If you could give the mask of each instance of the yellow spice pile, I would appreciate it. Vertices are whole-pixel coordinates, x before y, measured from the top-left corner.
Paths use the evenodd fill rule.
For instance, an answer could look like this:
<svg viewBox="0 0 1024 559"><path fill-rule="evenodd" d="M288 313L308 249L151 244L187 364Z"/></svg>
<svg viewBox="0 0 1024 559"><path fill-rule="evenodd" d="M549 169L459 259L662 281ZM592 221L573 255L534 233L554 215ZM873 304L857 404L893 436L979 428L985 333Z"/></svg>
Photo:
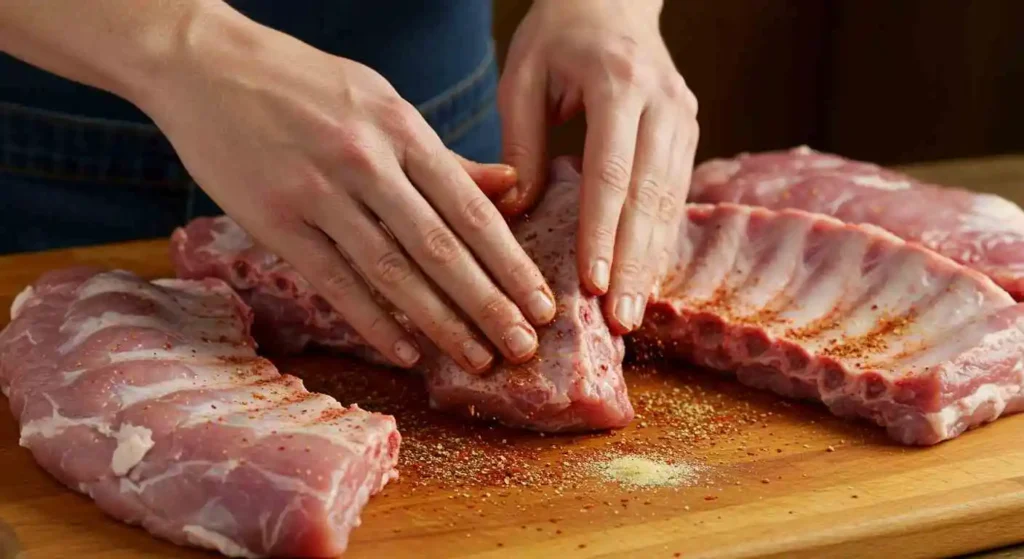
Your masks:
<svg viewBox="0 0 1024 559"><path fill-rule="evenodd" d="M696 481L698 470L695 466L683 462L675 463L668 463L637 454L631 454L617 457L591 464L592 471L607 481L614 482L626 487L644 488L691 484Z"/></svg>

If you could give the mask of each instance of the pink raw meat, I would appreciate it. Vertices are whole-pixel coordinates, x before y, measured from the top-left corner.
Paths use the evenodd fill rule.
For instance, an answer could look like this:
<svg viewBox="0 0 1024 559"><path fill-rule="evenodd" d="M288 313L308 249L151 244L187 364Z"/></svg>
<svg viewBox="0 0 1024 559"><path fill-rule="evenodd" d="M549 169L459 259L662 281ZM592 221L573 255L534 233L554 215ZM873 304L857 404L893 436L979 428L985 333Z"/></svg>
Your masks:
<svg viewBox="0 0 1024 559"><path fill-rule="evenodd" d="M178 277L190 279L217 277L229 283L254 310L253 334L262 351L272 354L291 354L315 347L330 348L359 356L376 363L387 364L387 359L366 343L293 267L255 243L253 239L231 219L223 217L199 217L184 227L174 231L171 238L171 255Z"/></svg>
<svg viewBox="0 0 1024 559"><path fill-rule="evenodd" d="M516 238L545 275L556 296L558 312L554 323L538 329L539 343L538 357L520 366L501 365L488 376L478 377L467 373L446 355L428 363L426 378L432 405L498 419L508 425L547 431L560 431L622 427L629 423L634 415L622 374L624 344L620 336L611 335L601 310L599 299L582 292L576 265L576 231L578 227L578 172L567 159L558 159L552 169L552 185L531 215L512 226Z"/></svg>
<svg viewBox="0 0 1024 559"><path fill-rule="evenodd" d="M568 159L559 159L553 167L554 182L534 212L512 226L514 234L548 278L560 307L555 323L539 329L538 358L521 366L501 363L485 376L469 375L449 359L429 348L422 367L433 407L498 420L508 425L544 431L577 431L622 427L630 422L634 414L622 375L624 345L621 337L612 335L600 310L598 298L582 293L575 265L575 236L578 220L578 173ZM386 363L385 358L369 347L293 268L260 247L230 217L200 218L173 233L171 253L179 278L219 277L234 286L257 314L254 334L261 345L274 351L297 352L308 347L320 346L355 354L377 363Z"/></svg>
<svg viewBox="0 0 1024 559"><path fill-rule="evenodd" d="M736 372L741 382L792 397L819 399L836 415L865 417L885 426L892 437L905 444L930 445L956 436L970 428L1024 408L1024 304L1019 304L985 276L915 244L909 244L877 227L846 224L829 217L796 210L774 211L730 204L688 206L689 224L680 234L676 260L651 305L637 340L642 355L676 355L710 368Z"/></svg>
<svg viewBox="0 0 1024 559"><path fill-rule="evenodd" d="M211 548L232 556L334 556L342 552L368 498L394 477L400 438L393 418L343 406L328 396L307 392L298 378L280 374L270 362L256 356L249 332L251 312L226 283L216 279L144 281L128 272L76 268L47 273L18 296L12 307L12 321L0 334L0 385L20 426L20 441L44 469L69 487L91 497L106 513L175 543Z"/></svg>
<svg viewBox="0 0 1024 559"><path fill-rule="evenodd" d="M731 159L714 159L701 164L694 172L691 189L691 200L702 203L731 202L777 209L792 208L830 215L847 222L877 225L906 240L920 243L952 259L985 273L1018 300L1024 300L1024 210L1011 202L995 195L974 193L966 190L922 183L903 174L874 165L800 147L792 150L739 155Z"/></svg>

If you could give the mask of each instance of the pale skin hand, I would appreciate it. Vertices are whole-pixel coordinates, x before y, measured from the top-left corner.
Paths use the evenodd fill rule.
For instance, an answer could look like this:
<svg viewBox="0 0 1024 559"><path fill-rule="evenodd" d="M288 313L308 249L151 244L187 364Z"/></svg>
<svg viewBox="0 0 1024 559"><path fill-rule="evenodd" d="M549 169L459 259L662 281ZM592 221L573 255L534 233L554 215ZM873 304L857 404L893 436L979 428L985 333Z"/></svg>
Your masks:
<svg viewBox="0 0 1024 559"><path fill-rule="evenodd" d="M514 35L499 88L499 106L503 120L505 159L520 173L520 185L500 201L504 212L514 214L528 209L542 193L548 157L545 141L548 125L567 120L583 109L588 126L583 157L580 224L577 255L582 284L595 295L604 295L604 309L610 323L619 333L628 333L640 325L647 300L662 270L651 265L668 261L662 256L674 243L689 185L698 135L696 99L675 67L658 29L661 0L537 0Z"/></svg>
<svg viewBox="0 0 1024 559"><path fill-rule="evenodd" d="M87 5L71 0L40 3L24 0L0 6L0 31L12 31L0 48L47 69L119 94L143 109L168 137L197 183L259 242L292 263L368 342L399 365L412 366L421 355L410 335L370 296L371 285L467 371L481 373L494 363L495 349L512 362L524 362L534 356L538 342L533 326L550 322L555 312L553 297L539 270L515 240L503 218L473 177L496 193L509 178L508 172L481 167L454 157L418 113L380 75L363 65L318 51L297 40L251 22L219 1L135 2L131 0L97 0Z"/></svg>

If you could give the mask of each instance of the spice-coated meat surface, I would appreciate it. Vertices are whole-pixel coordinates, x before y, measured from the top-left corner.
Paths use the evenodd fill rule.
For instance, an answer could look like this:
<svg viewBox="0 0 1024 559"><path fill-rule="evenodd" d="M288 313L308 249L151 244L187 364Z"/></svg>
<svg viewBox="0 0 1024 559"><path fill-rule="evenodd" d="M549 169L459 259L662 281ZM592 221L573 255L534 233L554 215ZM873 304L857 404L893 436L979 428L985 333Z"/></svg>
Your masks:
<svg viewBox="0 0 1024 559"><path fill-rule="evenodd" d="M431 349L421 364L433 407L500 421L508 425L545 431L574 431L613 428L627 425L634 415L622 375L624 345L621 337L611 334L600 308L599 299L583 292L577 278L575 237L578 221L578 174L566 158L556 162L547 194L530 216L512 225L514 235L546 276L559 304L555 322L538 330L539 346L537 358L523 365L500 363L482 377L464 372L453 360ZM256 312L255 336L261 345L274 351L295 352L309 346L328 347L383 363L386 359L370 348L294 269L260 247L229 217L200 218L173 233L171 253L178 275L187 278L218 277L233 285Z"/></svg>
<svg viewBox="0 0 1024 559"><path fill-rule="evenodd" d="M218 279L145 281L127 272L76 268L47 273L19 295L12 306L12 321L0 334L0 385L20 426L20 442L43 468L67 486L92 498L108 514L173 542L210 548L232 556L334 556L342 552L367 500L394 477L400 439L392 417L343 406L328 395L307 392L298 378L280 374L271 362L257 356L250 333L251 311L227 284Z"/></svg>
<svg viewBox="0 0 1024 559"><path fill-rule="evenodd" d="M999 196L922 183L904 174L874 165L800 147L791 150L739 155L729 159L713 159L699 165L693 175L690 200L701 203L730 202L776 209L793 208L829 215L850 223L876 224L906 240L920 243L937 252L988 275L1018 300L1024 300L1024 210Z"/></svg>
<svg viewBox="0 0 1024 559"><path fill-rule="evenodd" d="M501 364L491 373L481 377L467 373L446 355L427 365L426 378L432 404L441 409L469 410L496 418L508 425L548 431L587 430L621 427L629 423L634 415L622 374L622 365L625 350L623 340L610 332L597 297L584 293L578 279L576 248L579 200L577 173L568 160L559 160L553 168L552 183L543 199L528 218L513 225L513 233L544 274L556 297L558 312L552 324L538 329L538 356L523 365Z"/></svg>
<svg viewBox="0 0 1024 559"><path fill-rule="evenodd" d="M647 320L637 337L638 347L656 355L672 354L710 368L736 372L742 382L788 396L821 400L837 415L865 417L885 426L892 437L905 444L932 444L957 436L965 430L1024 408L1024 308L986 276L915 244L908 243L877 227L848 224L826 216L795 210L778 211L730 204L688 206L688 225L678 238L677 258L661 285L661 293L648 305Z"/></svg>

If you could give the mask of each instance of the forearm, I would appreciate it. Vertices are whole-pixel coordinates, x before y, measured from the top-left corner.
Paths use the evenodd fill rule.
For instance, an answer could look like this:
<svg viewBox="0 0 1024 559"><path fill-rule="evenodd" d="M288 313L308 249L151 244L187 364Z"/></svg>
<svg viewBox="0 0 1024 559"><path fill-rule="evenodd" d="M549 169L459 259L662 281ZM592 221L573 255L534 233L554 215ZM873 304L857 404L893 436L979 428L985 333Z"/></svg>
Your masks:
<svg viewBox="0 0 1024 559"><path fill-rule="evenodd" d="M108 91L136 103L148 94L148 87L170 67L180 62L199 21L206 16L234 12L220 0L88 0L6 0L0 3L0 50L24 61L64 77Z"/></svg>

